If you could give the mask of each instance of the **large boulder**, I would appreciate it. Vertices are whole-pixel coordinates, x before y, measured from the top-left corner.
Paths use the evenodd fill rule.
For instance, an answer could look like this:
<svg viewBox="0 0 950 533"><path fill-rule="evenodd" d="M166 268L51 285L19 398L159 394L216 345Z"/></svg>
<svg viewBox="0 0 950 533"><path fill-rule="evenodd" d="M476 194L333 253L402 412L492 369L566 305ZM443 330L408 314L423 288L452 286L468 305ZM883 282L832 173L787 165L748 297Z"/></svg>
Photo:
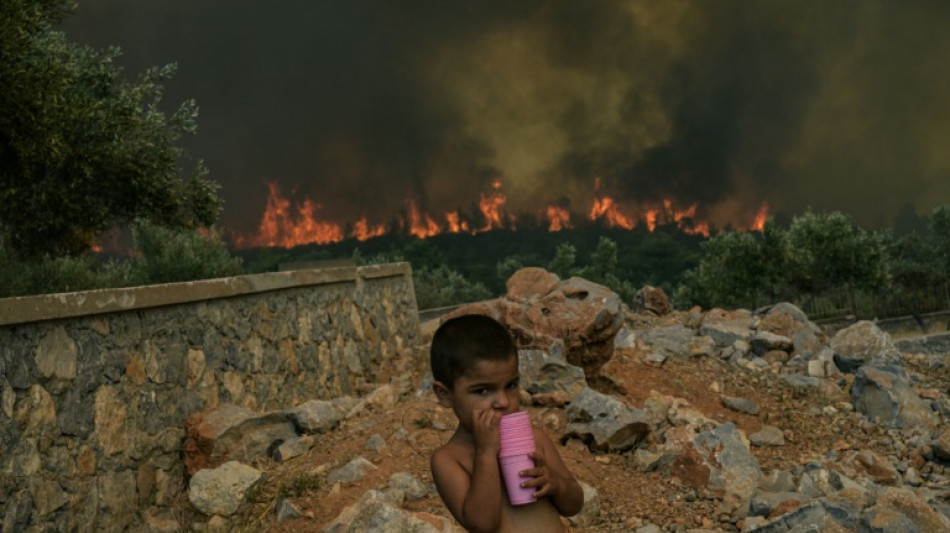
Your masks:
<svg viewBox="0 0 950 533"><path fill-rule="evenodd" d="M581 368L571 365L564 359L559 350L554 350L550 353L540 350L519 350L519 371L524 389L531 394L563 394L565 401L572 402L587 386L585 375Z"/></svg>
<svg viewBox="0 0 950 533"><path fill-rule="evenodd" d="M770 307L761 314L757 328L757 332L769 332L790 339L793 346L793 352L800 355L806 359L810 359L824 347L826 340L826 336L818 326L809 320L806 314L793 304L786 302L781 302Z"/></svg>
<svg viewBox="0 0 950 533"><path fill-rule="evenodd" d="M185 467L190 476L202 469L215 467L231 460L250 462L254 460L268 455L273 445L296 439L298 435L294 423L289 415L281 412L259 413L231 404L221 404L214 408L190 415L186 421L186 439L183 446Z"/></svg>
<svg viewBox="0 0 950 533"><path fill-rule="evenodd" d="M747 341L751 338L755 324L755 319L750 312L740 310L732 311L716 308L706 313L699 330L700 335L706 335L713 339L717 347L723 348L733 346L736 341Z"/></svg>
<svg viewBox="0 0 950 533"><path fill-rule="evenodd" d="M464 306L447 315L445 319L465 314L483 314L494 318L508 327L520 349L550 350L553 344L562 344L567 362L583 369L588 378L598 375L599 370L613 355L615 336L623 325L624 317L622 302L618 295L604 286L576 277L564 280L541 268L529 267L515 272L507 282L507 294L503 298Z"/></svg>
<svg viewBox="0 0 950 533"><path fill-rule="evenodd" d="M645 285L633 296L632 306L635 311L640 312L648 312L659 316L666 315L672 312L673 308L667 295L662 289L649 285Z"/></svg>
<svg viewBox="0 0 950 533"><path fill-rule="evenodd" d="M897 349L888 334L880 329L871 321L863 320L841 330L832 338L830 346L834 353L834 362L841 371L848 373L855 373L859 367L870 364L878 366L885 365L903 365L903 361Z"/></svg>
<svg viewBox="0 0 950 533"><path fill-rule="evenodd" d="M905 428L918 428L932 431L939 422L938 417L928 405L915 393L906 372L902 366L862 366L857 369L851 391L852 401L857 411L862 413L872 420L877 419L886 427L898 429Z"/></svg>
<svg viewBox="0 0 950 533"><path fill-rule="evenodd" d="M707 487L723 494L724 498L742 511L747 510L762 474L758 461L751 453L747 441L731 421L697 434L691 425L679 426L666 432L666 441L659 467L685 482L699 488Z"/></svg>
<svg viewBox="0 0 950 533"><path fill-rule="evenodd" d="M631 449L646 438L650 430L651 415L646 411L630 407L623 401L613 396L601 393L586 387L567 408L566 415L569 422L563 439L577 438L587 443L592 449L619 452Z"/></svg>
<svg viewBox="0 0 950 533"><path fill-rule="evenodd" d="M194 475L190 480L188 494L189 500L196 509L208 515L215 515L228 516L234 514L243 502L247 491L261 479L261 472L251 467L235 461L229 461L213 469L204 469Z"/></svg>

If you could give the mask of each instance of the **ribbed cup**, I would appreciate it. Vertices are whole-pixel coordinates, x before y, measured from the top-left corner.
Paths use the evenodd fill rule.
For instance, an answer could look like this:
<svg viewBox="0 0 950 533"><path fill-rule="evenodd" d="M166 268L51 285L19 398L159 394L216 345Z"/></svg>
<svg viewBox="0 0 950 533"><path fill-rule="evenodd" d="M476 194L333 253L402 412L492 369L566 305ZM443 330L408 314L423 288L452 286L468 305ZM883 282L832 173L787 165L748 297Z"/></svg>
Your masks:
<svg viewBox="0 0 950 533"><path fill-rule="evenodd" d="M535 449L535 445L531 423L530 414L526 411L520 411L503 416L499 422L500 446L499 456L532 453Z"/></svg>
<svg viewBox="0 0 950 533"><path fill-rule="evenodd" d="M524 481L532 479L531 477L523 477L519 475L521 471L534 468L534 461L526 454L517 454L513 455L504 455L499 457L499 462L509 501L512 506L521 505L537 501L533 494L536 489L533 487L521 487L520 484Z"/></svg>

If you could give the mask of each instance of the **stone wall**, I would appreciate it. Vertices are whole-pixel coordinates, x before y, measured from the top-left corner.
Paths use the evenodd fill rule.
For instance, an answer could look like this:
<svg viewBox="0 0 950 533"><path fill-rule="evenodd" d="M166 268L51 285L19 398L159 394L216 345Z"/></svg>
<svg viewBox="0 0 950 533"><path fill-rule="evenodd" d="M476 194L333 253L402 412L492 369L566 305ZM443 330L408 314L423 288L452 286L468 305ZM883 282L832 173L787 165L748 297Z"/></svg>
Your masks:
<svg viewBox="0 0 950 533"><path fill-rule="evenodd" d="M365 384L386 381L390 356L412 348L418 337L419 323L408 263L281 272L195 282L0 300L0 531L113 531L158 529L179 503L185 483L181 454L186 416L226 401L262 411L287 408L309 399L359 393Z"/></svg>

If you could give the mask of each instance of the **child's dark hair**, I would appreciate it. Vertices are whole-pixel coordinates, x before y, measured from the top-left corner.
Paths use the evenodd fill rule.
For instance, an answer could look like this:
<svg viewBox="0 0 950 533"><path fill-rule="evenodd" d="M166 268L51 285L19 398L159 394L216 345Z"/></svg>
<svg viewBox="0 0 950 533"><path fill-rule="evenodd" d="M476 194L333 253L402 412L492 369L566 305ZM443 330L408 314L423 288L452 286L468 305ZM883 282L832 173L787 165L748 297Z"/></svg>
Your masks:
<svg viewBox="0 0 950 533"><path fill-rule="evenodd" d="M430 350L430 364L434 380L442 383L451 390L456 379L461 376L473 365L481 360L504 361L517 356L517 348L507 328L492 318L482 315L473 314L459 316L446 321L435 331Z"/></svg>

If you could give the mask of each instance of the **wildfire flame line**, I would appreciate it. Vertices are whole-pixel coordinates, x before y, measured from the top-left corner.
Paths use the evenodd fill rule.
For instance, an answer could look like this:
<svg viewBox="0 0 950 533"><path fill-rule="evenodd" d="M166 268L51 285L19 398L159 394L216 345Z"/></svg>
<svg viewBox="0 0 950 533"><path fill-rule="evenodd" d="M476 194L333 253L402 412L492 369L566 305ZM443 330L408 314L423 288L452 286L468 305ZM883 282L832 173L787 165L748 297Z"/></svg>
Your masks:
<svg viewBox="0 0 950 533"><path fill-rule="evenodd" d="M387 234L386 226L382 224L371 224L365 215L352 224L348 232L339 224L318 218L322 205L305 198L296 208L282 195L276 183L271 182L265 210L256 234L234 237L234 245L239 248L256 247L290 247L308 244L328 244L352 238L362 241ZM423 212L411 198L406 200L406 219L400 223L403 230L419 238L426 238L443 233L478 233L503 228L514 229L514 218L503 211L507 201L500 180L494 180L491 191L480 195L479 208L485 224L474 229L458 210L444 212L440 217ZM625 210L614 198L599 193L600 183L598 178L595 183L595 197L586 217L593 222L599 221L609 226L631 230L642 222L651 233L660 224L675 224L687 233L710 236L710 225L708 221L694 220L698 207L695 203L684 209L676 209L672 200L664 199L662 205L642 208L638 211ZM548 231L555 232L572 228L571 214L566 208L548 204L539 215L548 222ZM769 212L769 206L763 202L748 229L762 231Z"/></svg>

